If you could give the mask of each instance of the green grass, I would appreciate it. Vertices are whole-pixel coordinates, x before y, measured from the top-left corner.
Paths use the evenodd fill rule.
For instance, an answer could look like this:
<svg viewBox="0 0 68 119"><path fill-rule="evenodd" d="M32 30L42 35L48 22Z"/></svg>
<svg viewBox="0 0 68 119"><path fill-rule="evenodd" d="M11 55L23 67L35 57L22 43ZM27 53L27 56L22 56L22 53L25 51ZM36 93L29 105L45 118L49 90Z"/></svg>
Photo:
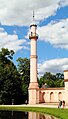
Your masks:
<svg viewBox="0 0 68 119"><path fill-rule="evenodd" d="M68 119L68 109L64 109L52 108L38 107L31 107L25 106L27 107L23 106L9 106L1 105L0 108L0 110L7 110L11 111L9 110L18 111L28 111L37 112L46 113L50 115L52 115L61 119Z"/></svg>

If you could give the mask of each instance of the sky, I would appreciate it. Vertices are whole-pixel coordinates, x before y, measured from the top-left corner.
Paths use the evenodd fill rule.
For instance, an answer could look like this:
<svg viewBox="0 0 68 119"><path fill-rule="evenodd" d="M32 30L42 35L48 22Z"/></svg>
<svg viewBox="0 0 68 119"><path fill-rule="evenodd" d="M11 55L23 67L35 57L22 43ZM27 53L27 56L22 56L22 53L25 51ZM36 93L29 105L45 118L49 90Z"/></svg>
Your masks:
<svg viewBox="0 0 68 119"><path fill-rule="evenodd" d="M32 22L32 13L34 9L35 19L35 21L37 25L37 32L39 37L37 41L37 47L38 65L38 75L40 76L44 75L45 72L58 73L58 72L63 73L64 70L68 70L68 0L0 0L0 51L2 47L3 48L7 48L10 50L14 50L15 52L13 59L14 64L17 65L17 63L16 61L19 57L24 58L26 58L25 57L29 59L30 57L30 42L29 37L30 25Z"/></svg>

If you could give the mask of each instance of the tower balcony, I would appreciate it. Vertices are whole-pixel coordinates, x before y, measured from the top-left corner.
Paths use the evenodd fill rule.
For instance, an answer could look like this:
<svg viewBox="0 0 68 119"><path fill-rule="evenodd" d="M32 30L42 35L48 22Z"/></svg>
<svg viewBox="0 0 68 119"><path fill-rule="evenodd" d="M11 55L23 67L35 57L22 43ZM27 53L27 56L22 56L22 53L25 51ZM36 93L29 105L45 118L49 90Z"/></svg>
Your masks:
<svg viewBox="0 0 68 119"><path fill-rule="evenodd" d="M34 39L38 39L38 34L30 32L32 33L30 34L29 35L29 39L36 38Z"/></svg>

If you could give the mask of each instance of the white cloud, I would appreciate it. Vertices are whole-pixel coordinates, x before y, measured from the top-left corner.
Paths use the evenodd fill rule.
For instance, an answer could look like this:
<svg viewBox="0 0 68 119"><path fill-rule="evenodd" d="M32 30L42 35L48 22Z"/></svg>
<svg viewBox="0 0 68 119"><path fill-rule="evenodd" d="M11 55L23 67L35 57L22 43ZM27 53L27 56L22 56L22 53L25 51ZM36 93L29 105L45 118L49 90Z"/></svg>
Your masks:
<svg viewBox="0 0 68 119"><path fill-rule="evenodd" d="M47 18L52 15L54 15L58 8L60 8L60 7L68 5L68 0L0 0L0 21L2 24L9 25L29 25L27 24L31 23L32 15L31 17L32 13L31 15L33 9L35 9L36 16L35 14L36 21L37 20L41 20L45 18Z"/></svg>
<svg viewBox="0 0 68 119"><path fill-rule="evenodd" d="M27 49L27 47L24 47L23 44L26 43L26 40L22 39L18 39L18 36L16 34L10 35L5 31L4 30L3 28L0 28L0 49L3 48L8 48L10 50L14 50L15 52L21 49Z"/></svg>
<svg viewBox="0 0 68 119"><path fill-rule="evenodd" d="M44 40L43 41L51 43L54 47L65 48L63 49L68 49L68 19L65 19L58 22L56 21L53 21L46 26L40 27L38 28L38 32L40 40Z"/></svg>
<svg viewBox="0 0 68 119"><path fill-rule="evenodd" d="M68 58L59 58L61 59L57 59L47 60L42 63L38 64L38 72L39 76L42 76L45 72L49 72L54 73L63 72L63 71L68 69Z"/></svg>
<svg viewBox="0 0 68 119"><path fill-rule="evenodd" d="M64 6L68 6L68 0L60 0L59 3L59 5L63 7Z"/></svg>

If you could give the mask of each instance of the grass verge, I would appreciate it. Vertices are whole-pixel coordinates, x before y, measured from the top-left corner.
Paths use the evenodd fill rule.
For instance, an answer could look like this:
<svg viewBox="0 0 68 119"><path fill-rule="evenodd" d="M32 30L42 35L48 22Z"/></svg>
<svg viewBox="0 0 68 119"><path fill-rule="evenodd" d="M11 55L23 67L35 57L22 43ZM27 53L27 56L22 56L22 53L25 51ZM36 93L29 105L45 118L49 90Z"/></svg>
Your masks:
<svg viewBox="0 0 68 119"><path fill-rule="evenodd" d="M52 115L61 119L68 119L68 109L63 109L53 108L39 107L31 107L25 106L27 107L23 106L18 106L20 105L16 106L12 105L12 106L1 105L0 108L0 110L6 110L13 111L11 110L16 111L28 111L37 112L46 113Z"/></svg>

